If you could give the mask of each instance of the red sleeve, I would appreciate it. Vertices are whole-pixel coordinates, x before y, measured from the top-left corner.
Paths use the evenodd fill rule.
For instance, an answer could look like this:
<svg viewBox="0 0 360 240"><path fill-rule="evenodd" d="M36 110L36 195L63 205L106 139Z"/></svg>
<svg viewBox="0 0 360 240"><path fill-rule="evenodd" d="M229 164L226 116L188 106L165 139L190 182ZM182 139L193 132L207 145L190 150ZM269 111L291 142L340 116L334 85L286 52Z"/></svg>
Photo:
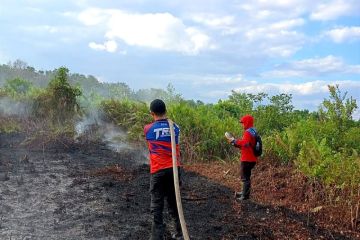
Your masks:
<svg viewBox="0 0 360 240"><path fill-rule="evenodd" d="M251 135L248 131L245 131L243 135L242 139L236 139L235 142L235 146L239 148L246 147L251 145L252 136Z"/></svg>

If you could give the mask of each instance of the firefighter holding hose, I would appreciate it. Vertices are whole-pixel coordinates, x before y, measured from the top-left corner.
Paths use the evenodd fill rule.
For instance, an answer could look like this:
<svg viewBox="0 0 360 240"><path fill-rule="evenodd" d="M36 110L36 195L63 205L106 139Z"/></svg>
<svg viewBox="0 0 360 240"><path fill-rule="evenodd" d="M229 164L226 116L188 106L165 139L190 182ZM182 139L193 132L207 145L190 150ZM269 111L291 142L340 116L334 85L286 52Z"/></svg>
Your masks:
<svg viewBox="0 0 360 240"><path fill-rule="evenodd" d="M163 221L163 214L164 202L166 198L168 207L168 211L171 218L171 225L170 231L173 239L182 239L181 227L177 209L174 182L171 141L170 130L168 120L166 114L166 105L161 99L154 99L150 105L150 112L154 120L154 122L145 126L144 128L144 132L150 155L150 171L151 175L150 180L150 184L151 203L150 205L152 217L153 217L150 240L160 240L164 239L165 225ZM176 151L177 159L179 159L180 154L179 147L179 136L180 130L178 126L174 124L175 139L176 145ZM180 167L180 163L178 160L177 162L178 169Z"/></svg>

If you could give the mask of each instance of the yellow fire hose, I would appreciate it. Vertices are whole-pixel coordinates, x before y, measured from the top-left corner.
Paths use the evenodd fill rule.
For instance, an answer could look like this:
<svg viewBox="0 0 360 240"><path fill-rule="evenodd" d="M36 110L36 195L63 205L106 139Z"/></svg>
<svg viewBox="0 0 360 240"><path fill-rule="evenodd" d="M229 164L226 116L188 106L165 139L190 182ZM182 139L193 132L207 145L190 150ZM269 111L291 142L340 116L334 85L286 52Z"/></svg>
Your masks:
<svg viewBox="0 0 360 240"><path fill-rule="evenodd" d="M184 240L188 240L190 239L188 233L184 216L183 211L181 199L178 174L177 160L176 145L174 128L174 124L172 120L168 119L168 121L170 129L171 138L172 154L173 166L174 186L175 188L176 200L178 212L180 222L183 236Z"/></svg>

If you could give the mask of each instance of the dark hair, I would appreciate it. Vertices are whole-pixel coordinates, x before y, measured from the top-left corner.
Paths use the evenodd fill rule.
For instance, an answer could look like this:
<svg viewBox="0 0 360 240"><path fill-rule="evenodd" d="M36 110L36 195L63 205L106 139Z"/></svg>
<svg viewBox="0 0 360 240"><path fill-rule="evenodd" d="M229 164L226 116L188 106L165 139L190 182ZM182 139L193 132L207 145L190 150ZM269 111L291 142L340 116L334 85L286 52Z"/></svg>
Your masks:
<svg viewBox="0 0 360 240"><path fill-rule="evenodd" d="M157 99L153 100L150 104L150 108L151 112L156 113L154 114L160 116L165 114L166 112L166 106L164 102L160 99Z"/></svg>

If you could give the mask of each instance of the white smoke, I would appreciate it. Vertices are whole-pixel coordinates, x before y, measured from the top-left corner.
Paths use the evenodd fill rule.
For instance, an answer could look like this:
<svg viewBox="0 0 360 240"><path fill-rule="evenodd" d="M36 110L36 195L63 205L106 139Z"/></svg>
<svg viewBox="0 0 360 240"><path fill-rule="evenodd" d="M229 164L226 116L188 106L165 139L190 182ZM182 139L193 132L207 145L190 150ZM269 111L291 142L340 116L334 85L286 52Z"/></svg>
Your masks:
<svg viewBox="0 0 360 240"><path fill-rule="evenodd" d="M98 124L100 121L100 116L98 112L92 111L75 124L75 128L76 134L77 132L76 138L80 137L84 134L93 126L100 125Z"/></svg>
<svg viewBox="0 0 360 240"><path fill-rule="evenodd" d="M77 134L76 138L78 139L84 136L89 135L96 135L100 141L104 142L108 147L114 151L119 152L123 150L129 150L134 148L128 144L127 139L127 133L119 128L119 127L112 123L105 122L101 117L101 113L97 111L93 111L88 114L75 124L75 129Z"/></svg>
<svg viewBox="0 0 360 240"><path fill-rule="evenodd" d="M113 124L108 123L101 126L104 130L103 135L103 142L105 142L109 147L111 149L117 152L121 152L123 150L130 149L134 149L127 142L127 134L123 131Z"/></svg>
<svg viewBox="0 0 360 240"><path fill-rule="evenodd" d="M27 116L30 114L31 110L31 105L32 104L19 101L6 97L2 97L1 99L0 97L0 115L3 116Z"/></svg>

